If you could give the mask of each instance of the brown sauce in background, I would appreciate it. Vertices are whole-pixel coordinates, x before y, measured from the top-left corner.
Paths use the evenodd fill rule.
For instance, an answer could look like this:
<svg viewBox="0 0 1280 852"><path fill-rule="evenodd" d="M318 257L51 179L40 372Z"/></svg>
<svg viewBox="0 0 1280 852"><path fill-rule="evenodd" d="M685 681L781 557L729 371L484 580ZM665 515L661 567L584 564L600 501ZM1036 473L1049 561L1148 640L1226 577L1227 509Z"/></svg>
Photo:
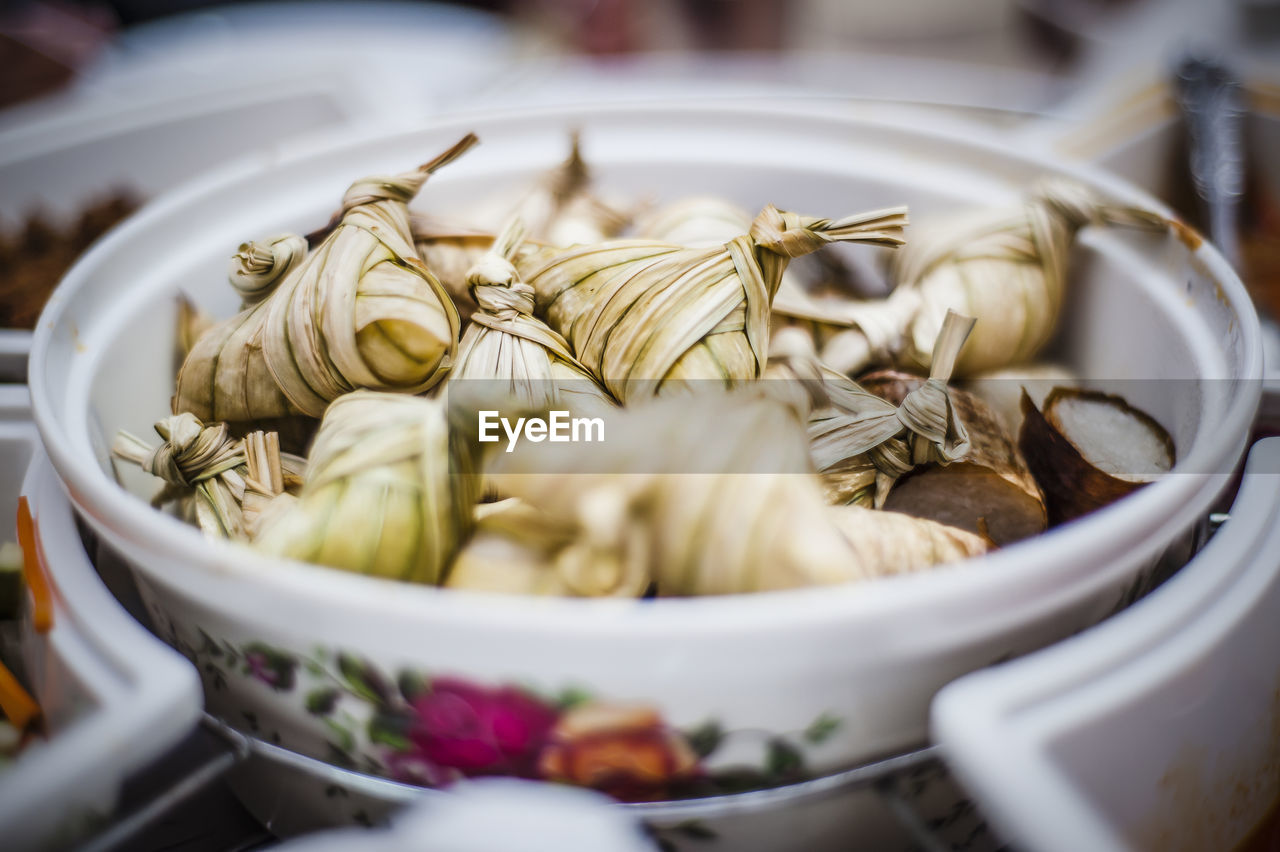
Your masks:
<svg viewBox="0 0 1280 852"><path fill-rule="evenodd" d="M33 329L49 295L69 267L95 240L139 206L136 196L129 192L117 191L91 201L63 225L54 225L44 214L32 213L19 227L0 230L0 328Z"/></svg>
<svg viewBox="0 0 1280 852"><path fill-rule="evenodd" d="M1237 846L1234 852L1280 852L1280 800L1276 800L1270 808L1267 816L1246 838L1241 844Z"/></svg>
<svg viewBox="0 0 1280 852"><path fill-rule="evenodd" d="M1258 199L1253 208L1253 217L1242 236L1241 245L1243 269L1242 277L1250 294L1259 307L1260 311L1273 317L1280 317L1280 201L1272 197Z"/></svg>

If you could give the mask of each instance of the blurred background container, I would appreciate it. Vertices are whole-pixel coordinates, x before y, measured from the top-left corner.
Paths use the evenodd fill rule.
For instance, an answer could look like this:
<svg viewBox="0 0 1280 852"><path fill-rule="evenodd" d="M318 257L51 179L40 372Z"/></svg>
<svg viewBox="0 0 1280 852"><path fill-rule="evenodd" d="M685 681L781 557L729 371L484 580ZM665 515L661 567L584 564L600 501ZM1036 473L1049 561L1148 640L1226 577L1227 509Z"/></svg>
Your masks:
<svg viewBox="0 0 1280 852"><path fill-rule="evenodd" d="M0 381L22 381L29 328L62 268L131 206L239 155L269 156L274 146L320 132L375 134L446 112L534 105L698 98L824 99L832 109L998 131L1015 145L1036 145L1103 164L1162 196L1196 224L1202 214L1187 177L1184 133L1169 86L1174 66L1187 53L1220 57L1242 82L1251 117L1242 223L1255 265L1246 276L1274 281L1280 219L1274 199L1280 175L1263 126L1280 113L1280 0L678 0L473 0L469 2L212 2L203 0L17 0L0 8Z"/></svg>

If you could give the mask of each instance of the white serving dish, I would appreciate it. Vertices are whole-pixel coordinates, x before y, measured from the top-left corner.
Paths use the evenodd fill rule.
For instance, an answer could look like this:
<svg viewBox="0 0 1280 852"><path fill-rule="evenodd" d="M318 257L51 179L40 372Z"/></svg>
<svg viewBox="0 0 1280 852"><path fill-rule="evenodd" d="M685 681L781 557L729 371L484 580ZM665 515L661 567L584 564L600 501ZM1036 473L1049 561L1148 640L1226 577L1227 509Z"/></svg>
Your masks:
<svg viewBox="0 0 1280 852"><path fill-rule="evenodd" d="M374 141L282 153L270 167L247 165L157 201L96 247L69 273L47 309L34 343L31 387L37 424L75 505L104 540L129 560L160 635L200 664L210 711L290 750L382 773L416 755L410 743L369 739L374 707L393 708L401 725L420 724L391 686L400 674L466 678L481 705L510 705L506 685L529 686L545 696L583 689L596 701L650 705L660 719L644 732L647 747L717 725L727 734L704 764L714 783L730 767L752 767L766 784L781 778L766 771L779 740L789 744L783 763L817 775L925 740L929 699L938 688L967 671L1038 648L1104 618L1145 589L1152 563L1192 528L1230 479L1256 406L1261 363L1256 320L1240 283L1210 246L1193 253L1176 240L1091 233L1082 237L1059 345L1084 375L1112 384L1169 426L1179 447L1180 471L1097 515L973 562L932 573L854 586L721 598L637 601L532 600L448 592L272 560L202 535L146 505L154 483L134 471L122 471L128 497L111 476L106 449L116 428L144 435L169 408L174 294L184 289L217 314L230 314L236 301L223 279L226 256L246 237L323 224L350 179L418 162L475 128L482 147L431 180L420 207L441 212L503 181L526 179L562 159L568 128L578 127L607 192L675 196L692 191L723 193L750 207L769 202L823 216L907 201L919 216L979 199L1006 203L1045 172L1071 174L1115 195L1144 203L1150 200L1112 179L975 139L787 106L632 106L477 115ZM816 723L828 735L812 743L803 734ZM330 715L308 713L308 696ZM333 708L319 690L339 690Z"/></svg>
<svg viewBox="0 0 1280 852"><path fill-rule="evenodd" d="M251 154L269 162L281 140L329 131L366 132L421 120L507 71L512 61L510 38L493 15L444 5L395 2L310 4L282 2L206 9L130 30L65 93L0 112L0 225L13 226L38 209L57 220L75 214L85 203L122 188L143 201L234 158ZM25 382L30 331L0 328L0 381Z"/></svg>
<svg viewBox="0 0 1280 852"><path fill-rule="evenodd" d="M1198 556L1165 585L1127 611L1079 636L1013 662L967 676L942 690L933 703L933 730L952 767L1006 840L1018 847L1043 852L1236 849L1280 803L1280 556L1280 488L1280 439L1270 438L1253 446L1230 518ZM1273 824L1270 843L1249 847L1270 850L1280 835Z"/></svg>
<svg viewBox="0 0 1280 852"><path fill-rule="evenodd" d="M28 498L55 598L53 626L47 633L36 632L29 619L22 621L20 637L23 660L33 694L44 715L48 738L31 743L12 763L0 769L0 832L4 848L15 852L65 848L99 829L112 815L125 778L171 748L192 729L200 714L201 698L198 678L189 663L150 635L124 612L99 580L82 547L71 505L41 450L33 423L18 419L0 420L0 538L13 539L19 489ZM13 412L21 403L5 387L0 403Z"/></svg>

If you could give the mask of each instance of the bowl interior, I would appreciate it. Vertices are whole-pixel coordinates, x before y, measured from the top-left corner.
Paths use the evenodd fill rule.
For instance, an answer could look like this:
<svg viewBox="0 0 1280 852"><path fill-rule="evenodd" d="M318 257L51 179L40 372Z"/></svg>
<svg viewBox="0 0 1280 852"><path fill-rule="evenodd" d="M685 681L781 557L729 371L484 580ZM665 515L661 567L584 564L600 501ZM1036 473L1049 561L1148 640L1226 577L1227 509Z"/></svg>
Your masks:
<svg viewBox="0 0 1280 852"><path fill-rule="evenodd" d="M483 144L429 181L413 208L443 215L500 191L517 192L566 155L568 130L581 129L584 151L607 195L663 201L691 194L719 194L753 210L768 202L803 213L832 217L906 202L915 222L974 204L1013 204L1022 190L1049 171L1071 172L1122 198L1148 200L1121 184L992 145L933 132L783 108L629 107L621 109L472 116L401 135L282 158L267 168L257 164L181 190L147 207L96 248L64 280L40 324L32 382L37 416L54 461L77 501L92 514L113 513L133 524L178 523L146 515L155 481L123 464L114 473L107 447L119 428L151 439L153 423L168 412L175 368L174 331L179 292L220 317L233 313L237 301L225 278L228 259L241 241L285 231L304 233L326 222L349 182L363 175L394 172L424 161L473 128ZM1216 472L1233 464L1258 395L1249 384L1261 373L1255 320L1239 282L1210 248L1194 251L1175 238L1089 231L1074 250L1069 296L1053 351L1097 385L1119 391L1172 431L1183 470ZM1169 477L1131 500L1159 515L1162 500L1181 500L1178 477ZM165 533L185 537L193 553L201 544L197 530ZM1032 546L1034 541L1006 549L1003 559ZM132 496L121 500L115 474Z"/></svg>

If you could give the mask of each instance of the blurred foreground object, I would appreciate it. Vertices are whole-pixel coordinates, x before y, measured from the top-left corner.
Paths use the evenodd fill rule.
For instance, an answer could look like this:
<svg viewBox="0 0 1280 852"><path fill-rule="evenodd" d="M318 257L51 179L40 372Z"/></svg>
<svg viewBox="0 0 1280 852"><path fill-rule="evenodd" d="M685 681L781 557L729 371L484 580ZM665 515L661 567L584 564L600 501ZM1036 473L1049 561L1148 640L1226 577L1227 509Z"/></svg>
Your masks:
<svg viewBox="0 0 1280 852"><path fill-rule="evenodd" d="M541 852L548 849L599 850L610 852L656 852L657 846L646 836L640 824L603 795L561 785L542 784L504 779L487 779L459 785L447 793L425 798L398 816L389 829L351 829L318 833L283 845L280 852L345 852L352 849L365 849L371 852L415 852L429 848L454 852Z"/></svg>

